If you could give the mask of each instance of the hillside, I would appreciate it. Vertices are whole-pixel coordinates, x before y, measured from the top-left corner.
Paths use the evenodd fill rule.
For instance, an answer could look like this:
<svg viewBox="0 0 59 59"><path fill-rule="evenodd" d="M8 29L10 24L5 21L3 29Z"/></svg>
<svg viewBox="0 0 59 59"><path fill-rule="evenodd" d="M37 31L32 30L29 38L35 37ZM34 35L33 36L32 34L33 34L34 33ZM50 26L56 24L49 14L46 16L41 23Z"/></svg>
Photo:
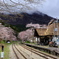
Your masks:
<svg viewBox="0 0 59 59"><path fill-rule="evenodd" d="M32 23L37 24L35 23L42 24L48 24L48 22L53 18L45 14L41 13L37 14L37 13L30 14L24 13L19 14L14 15L10 14L8 15L0 14L0 18L3 20L7 20L3 22L6 22L10 24L14 25L18 24L25 25L32 22Z"/></svg>
<svg viewBox="0 0 59 59"><path fill-rule="evenodd" d="M8 26L9 27L10 26L11 27L18 32L25 30L26 30L25 26L27 26L25 25L30 23L37 24L46 24L46 25L50 22L51 18L52 20L53 18L45 14L41 13L37 14L39 13L28 14L26 13L23 13L14 15L10 14L8 15L2 14L0 14L0 22L1 22L5 25L3 26Z"/></svg>

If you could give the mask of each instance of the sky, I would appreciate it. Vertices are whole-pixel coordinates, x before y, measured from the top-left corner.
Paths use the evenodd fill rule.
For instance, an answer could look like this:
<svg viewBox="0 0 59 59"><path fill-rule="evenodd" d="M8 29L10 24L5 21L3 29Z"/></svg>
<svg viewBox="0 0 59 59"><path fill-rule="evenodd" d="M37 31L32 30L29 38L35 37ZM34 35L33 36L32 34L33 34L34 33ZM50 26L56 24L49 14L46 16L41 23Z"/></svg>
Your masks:
<svg viewBox="0 0 59 59"><path fill-rule="evenodd" d="M59 0L0 0L0 13L4 13L8 14L9 13L15 13L13 14L24 12L31 14L35 12L41 12L55 18L59 18Z"/></svg>
<svg viewBox="0 0 59 59"><path fill-rule="evenodd" d="M55 18L59 18L59 0L47 0L43 3L44 4L40 6L40 11L46 14Z"/></svg>

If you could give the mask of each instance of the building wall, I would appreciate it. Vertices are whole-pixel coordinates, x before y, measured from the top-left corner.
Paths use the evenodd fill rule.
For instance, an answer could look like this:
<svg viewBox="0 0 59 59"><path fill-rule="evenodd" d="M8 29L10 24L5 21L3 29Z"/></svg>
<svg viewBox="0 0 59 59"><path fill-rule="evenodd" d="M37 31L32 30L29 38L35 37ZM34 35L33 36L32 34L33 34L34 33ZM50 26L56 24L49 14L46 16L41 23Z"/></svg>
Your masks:
<svg viewBox="0 0 59 59"><path fill-rule="evenodd" d="M45 35L59 35L59 23L54 23L50 25L49 24L47 29L47 31L46 29ZM58 32L57 29L56 28L58 28Z"/></svg>

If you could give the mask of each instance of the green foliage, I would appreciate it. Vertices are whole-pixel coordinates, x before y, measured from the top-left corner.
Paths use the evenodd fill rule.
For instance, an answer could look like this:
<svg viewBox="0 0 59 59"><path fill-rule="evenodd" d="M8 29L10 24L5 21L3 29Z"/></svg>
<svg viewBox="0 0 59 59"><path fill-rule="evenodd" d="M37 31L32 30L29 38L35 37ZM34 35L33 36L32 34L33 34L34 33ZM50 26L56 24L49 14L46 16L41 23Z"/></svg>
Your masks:
<svg viewBox="0 0 59 59"><path fill-rule="evenodd" d="M1 40L0 43L3 44L6 42L3 40Z"/></svg>
<svg viewBox="0 0 59 59"><path fill-rule="evenodd" d="M4 25L6 27L10 27L16 31L17 33L23 31L27 29L25 26L26 25L19 25L21 24L15 25L8 24L3 22L5 21L0 20L0 24L1 22L3 26Z"/></svg>
<svg viewBox="0 0 59 59"><path fill-rule="evenodd" d="M2 20L0 20L0 24L1 22L4 26L4 21Z"/></svg>
<svg viewBox="0 0 59 59"><path fill-rule="evenodd" d="M28 29L24 26L26 25L21 25L17 24L19 25L11 25L9 26L17 32L20 32L25 30Z"/></svg>
<svg viewBox="0 0 59 59"><path fill-rule="evenodd" d="M0 44L4 44L9 45L15 43L17 43L17 41L11 41L10 43L6 43L6 40L2 40L1 39Z"/></svg>
<svg viewBox="0 0 59 59"><path fill-rule="evenodd" d="M7 24L11 21L14 21L23 19L23 15L22 14L12 15L8 15L0 14L0 19L1 17L0 22L1 23L6 27L10 27L16 31L17 33L23 31L27 29L25 26L26 25L21 25L19 24L15 25Z"/></svg>
<svg viewBox="0 0 59 59"><path fill-rule="evenodd" d="M25 43L30 43L30 41L26 41Z"/></svg>
<svg viewBox="0 0 59 59"><path fill-rule="evenodd" d="M4 54L4 59L9 59L9 55L10 49L9 50L10 45L6 44L5 43Z"/></svg>
<svg viewBox="0 0 59 59"><path fill-rule="evenodd" d="M5 27L10 27L10 25L8 24L4 24Z"/></svg>

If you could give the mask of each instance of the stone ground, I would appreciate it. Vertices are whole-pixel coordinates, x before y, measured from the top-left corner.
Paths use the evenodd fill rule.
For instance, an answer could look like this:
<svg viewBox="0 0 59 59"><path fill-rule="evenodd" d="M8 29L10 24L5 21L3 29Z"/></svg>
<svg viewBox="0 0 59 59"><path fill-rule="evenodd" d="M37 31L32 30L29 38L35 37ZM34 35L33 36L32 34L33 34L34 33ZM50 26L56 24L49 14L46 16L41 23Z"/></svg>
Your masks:
<svg viewBox="0 0 59 59"><path fill-rule="evenodd" d="M10 45L10 50L9 55L9 59L17 59L15 56L15 55L12 49L12 45Z"/></svg>

